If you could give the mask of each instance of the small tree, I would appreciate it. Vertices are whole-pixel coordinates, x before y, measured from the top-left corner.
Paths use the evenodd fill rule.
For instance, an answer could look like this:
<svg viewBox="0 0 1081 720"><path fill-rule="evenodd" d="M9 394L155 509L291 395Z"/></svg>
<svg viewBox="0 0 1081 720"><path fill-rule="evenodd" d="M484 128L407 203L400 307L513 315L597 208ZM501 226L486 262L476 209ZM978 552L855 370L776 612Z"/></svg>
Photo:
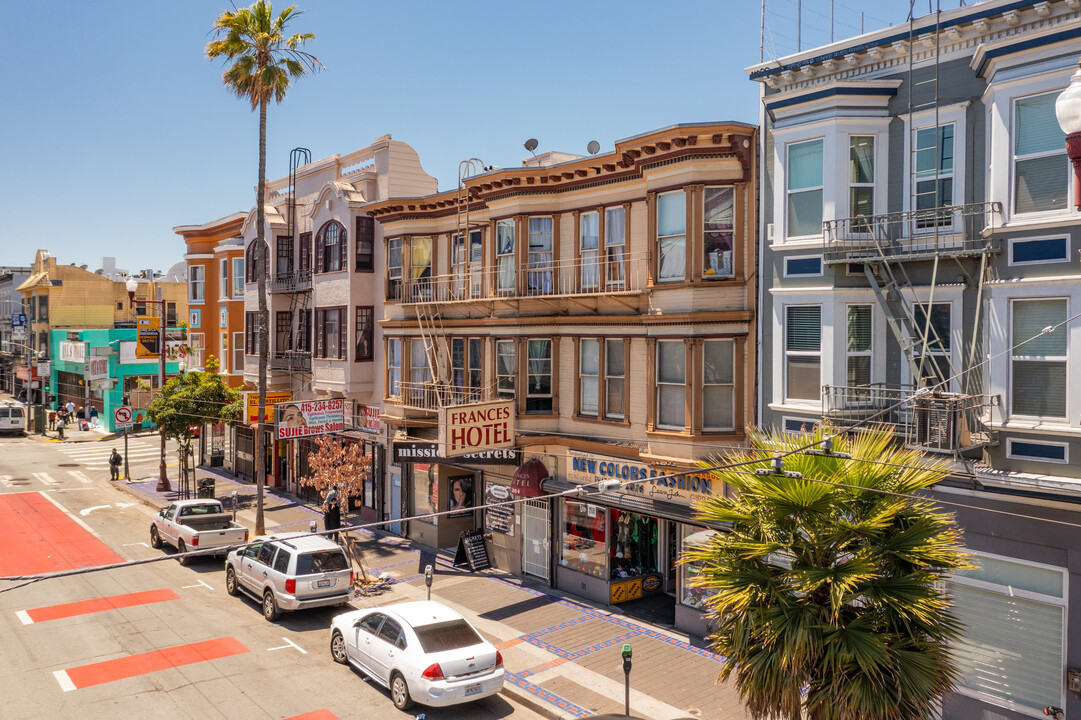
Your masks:
<svg viewBox="0 0 1081 720"><path fill-rule="evenodd" d="M219 364L215 356L209 356L205 364L206 372L188 371L169 379L147 409L147 415L159 428L164 437L177 440L182 446L181 451L187 456L191 456L191 442L197 429L204 424L234 419L233 409L239 393L226 385L218 373Z"/></svg>
<svg viewBox="0 0 1081 720"><path fill-rule="evenodd" d="M329 435L321 435L316 441L317 450L308 454L308 463L311 473L298 479L300 485L314 488L319 494L321 498L325 498L331 488L336 487L338 491L338 500L340 508L348 508L350 498L363 496L364 485L371 472L371 459L364 455L360 443L344 442ZM367 582L367 575L359 556L355 556L363 577ZM346 545L350 543L349 532L345 531Z"/></svg>
<svg viewBox="0 0 1081 720"><path fill-rule="evenodd" d="M851 458L798 452L784 458L784 470L801 473L803 479L775 473L757 475L747 466L711 472L739 492L735 498L711 498L699 507L699 517L713 523L731 523L731 532L717 532L706 545L687 552L683 560L698 571L693 584L710 592L707 601L715 631L710 640L714 650L728 658L719 679L735 675L737 688L755 719L814 720L917 720L934 716L943 696L954 687L959 677L949 649L960 628L942 585L951 570L972 567L960 549L960 535L951 516L940 512L932 501L914 496L945 477L948 464L896 446L889 430L874 429L835 439L835 452L851 454ZM710 465L766 457L758 467L767 468L769 455L798 449L826 437L830 430L824 428L799 436L758 432L750 436L754 454L710 461Z"/></svg>

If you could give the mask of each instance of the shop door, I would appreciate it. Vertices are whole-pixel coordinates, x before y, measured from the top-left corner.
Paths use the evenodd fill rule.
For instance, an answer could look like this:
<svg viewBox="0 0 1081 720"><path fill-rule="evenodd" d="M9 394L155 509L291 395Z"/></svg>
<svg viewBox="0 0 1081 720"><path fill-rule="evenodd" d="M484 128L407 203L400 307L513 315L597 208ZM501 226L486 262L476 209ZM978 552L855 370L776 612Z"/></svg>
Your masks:
<svg viewBox="0 0 1081 720"><path fill-rule="evenodd" d="M390 532L398 535L402 535L401 523L396 521L401 520L402 492L402 475L400 466L391 466L389 474L391 487L390 498L390 518L393 522L389 525Z"/></svg>
<svg viewBox="0 0 1081 720"><path fill-rule="evenodd" d="M236 427L236 474L251 479L255 477L255 441L254 430L249 427Z"/></svg>
<svg viewBox="0 0 1081 720"><path fill-rule="evenodd" d="M527 500L522 504L523 544L522 569L525 573L550 582L550 508L548 500Z"/></svg>

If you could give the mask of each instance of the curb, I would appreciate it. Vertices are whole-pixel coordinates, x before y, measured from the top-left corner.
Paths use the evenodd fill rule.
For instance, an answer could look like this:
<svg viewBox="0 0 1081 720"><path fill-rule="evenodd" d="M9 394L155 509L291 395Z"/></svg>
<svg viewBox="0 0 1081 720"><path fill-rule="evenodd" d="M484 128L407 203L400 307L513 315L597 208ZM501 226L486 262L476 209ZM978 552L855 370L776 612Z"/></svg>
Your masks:
<svg viewBox="0 0 1081 720"><path fill-rule="evenodd" d="M580 720L580 718L576 715L561 712L543 699L536 697L512 684L505 679L499 694L506 696L515 703L523 706L551 720Z"/></svg>

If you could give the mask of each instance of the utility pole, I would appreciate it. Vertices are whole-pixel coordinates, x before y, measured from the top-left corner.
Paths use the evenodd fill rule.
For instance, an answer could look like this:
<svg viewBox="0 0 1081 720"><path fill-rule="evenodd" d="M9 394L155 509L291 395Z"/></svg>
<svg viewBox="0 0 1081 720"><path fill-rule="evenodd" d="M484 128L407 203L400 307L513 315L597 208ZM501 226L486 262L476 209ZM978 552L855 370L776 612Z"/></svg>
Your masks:
<svg viewBox="0 0 1081 720"><path fill-rule="evenodd" d="M159 330L160 334L159 351L159 384L158 393L162 393L164 389L166 369L166 320L165 305L162 294L162 288L158 284L157 291L157 302L159 310ZM159 426L160 444L159 480L155 489L159 492L168 492L171 488L167 475L166 452L166 436Z"/></svg>

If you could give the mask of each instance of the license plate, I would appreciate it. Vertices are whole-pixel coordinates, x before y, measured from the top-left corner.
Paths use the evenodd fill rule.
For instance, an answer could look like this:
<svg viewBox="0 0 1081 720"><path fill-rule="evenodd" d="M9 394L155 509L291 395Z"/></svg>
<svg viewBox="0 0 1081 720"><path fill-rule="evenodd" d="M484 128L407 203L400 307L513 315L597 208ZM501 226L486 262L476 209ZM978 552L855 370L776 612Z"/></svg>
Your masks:
<svg viewBox="0 0 1081 720"><path fill-rule="evenodd" d="M480 694L482 691L483 686L482 683L476 683L465 686L465 696Z"/></svg>
<svg viewBox="0 0 1081 720"><path fill-rule="evenodd" d="M321 579L316 581L315 587L320 588L330 587L334 582L330 579Z"/></svg>

